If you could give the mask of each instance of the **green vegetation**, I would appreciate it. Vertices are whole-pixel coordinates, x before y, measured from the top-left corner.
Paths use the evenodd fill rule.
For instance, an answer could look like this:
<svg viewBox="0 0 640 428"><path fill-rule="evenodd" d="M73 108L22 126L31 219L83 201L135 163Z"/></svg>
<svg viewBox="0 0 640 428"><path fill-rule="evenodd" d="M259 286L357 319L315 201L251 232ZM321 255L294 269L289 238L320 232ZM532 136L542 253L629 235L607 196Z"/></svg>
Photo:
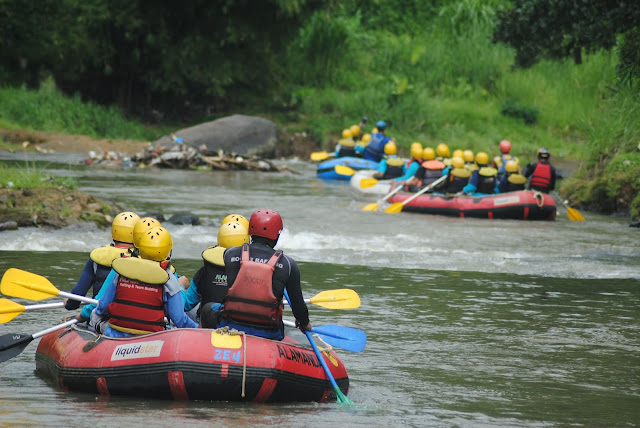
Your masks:
<svg viewBox="0 0 640 428"><path fill-rule="evenodd" d="M151 127L134 120L127 119L117 107L103 107L91 102L83 102L79 96L68 97L58 90L52 78L46 78L37 90L30 90L23 86L16 88L6 87L0 89L0 127L7 129L31 129L44 131L86 135L96 138L114 138L146 140L152 141L165 134L168 128L164 127Z"/></svg>
<svg viewBox="0 0 640 428"><path fill-rule="evenodd" d="M62 187L69 189L74 189L78 186L71 177L51 177L47 175L41 170L27 162L24 167L18 167L8 166L0 163L0 188L23 189L53 188Z"/></svg>
<svg viewBox="0 0 640 428"><path fill-rule="evenodd" d="M340 2L319 2L311 0L275 0L248 3L230 0L221 5L197 0L187 6L158 5L151 10L141 0L84 3L74 0L47 3L47 8L25 7L24 2L9 0L2 4L11 24L0 30L5 40L17 40L10 34L21 34L23 38L1 53L0 82L14 85L0 89L0 126L33 128L108 137L123 137L150 140L173 129L237 112L272 118L284 132L307 131L322 148L332 149L342 130L368 116L367 132L381 118L389 124L388 134L396 138L403 154L414 140L433 146L445 141L452 149L484 150L496 156L498 141L508 138L513 144L513 153L525 163L534 159L537 147L548 146L553 160L570 159L583 162L576 174L564 182L561 192L573 202L597 209L614 210L640 209L637 167L640 136L640 100L635 86L640 48L637 28L632 15L624 16L624 35L598 34L599 29L610 29L613 21L604 18L600 26L582 22L572 28L567 39L555 46L557 31L537 31L537 38L527 39L524 26L515 28L504 17L519 18L504 11L513 4L506 0L347 0ZM581 19L600 18L600 9L610 3L597 0L581 11ZM532 14L526 18L542 26L555 26L554 19L564 16L551 10L543 17ZM124 114L150 120L161 116L164 130L129 121ZM493 39L511 42L504 29L509 29L525 48L493 43ZM518 4L535 9L548 0L517 0ZM120 111L81 101L88 99L120 107ZM70 98L63 98L46 77L50 76ZM560 0L550 3L574 7L574 1ZM21 57L28 60L24 71L19 66ZM516 62L530 67L526 69L513 68ZM496 27L504 37L495 37ZM22 82L35 90L23 89Z"/></svg>

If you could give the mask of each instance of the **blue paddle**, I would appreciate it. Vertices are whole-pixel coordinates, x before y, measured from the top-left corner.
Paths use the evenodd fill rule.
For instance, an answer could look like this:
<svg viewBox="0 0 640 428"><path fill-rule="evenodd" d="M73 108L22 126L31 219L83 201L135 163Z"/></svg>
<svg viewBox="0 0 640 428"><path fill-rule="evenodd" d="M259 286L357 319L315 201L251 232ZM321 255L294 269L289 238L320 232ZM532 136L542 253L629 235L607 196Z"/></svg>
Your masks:
<svg viewBox="0 0 640 428"><path fill-rule="evenodd" d="M309 331L304 331L305 334L310 344L323 368L326 375L330 382L333 387L336 394L337 403L341 404L344 403L349 404L353 404L353 401L348 398L340 389L336 382L327 365L321 353L317 347ZM290 306L290 302L286 288L284 291L284 296L289 304Z"/></svg>
<svg viewBox="0 0 640 428"><path fill-rule="evenodd" d="M337 325L328 324L315 327L312 327L311 332L320 335L326 343L334 347L357 353L361 352L365 348L367 341L367 336L365 332L361 330ZM293 321L283 320L283 322L286 326L295 328L295 324Z"/></svg>

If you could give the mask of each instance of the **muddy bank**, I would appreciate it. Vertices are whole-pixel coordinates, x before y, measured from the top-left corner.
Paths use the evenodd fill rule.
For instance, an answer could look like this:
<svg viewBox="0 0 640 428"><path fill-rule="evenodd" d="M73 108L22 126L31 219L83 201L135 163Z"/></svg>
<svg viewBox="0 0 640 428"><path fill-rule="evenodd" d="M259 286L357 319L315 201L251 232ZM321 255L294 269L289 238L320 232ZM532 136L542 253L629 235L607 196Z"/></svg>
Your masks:
<svg viewBox="0 0 640 428"><path fill-rule="evenodd" d="M21 227L44 227L61 228L85 221L93 222L102 228L110 226L114 216L118 213L125 210L121 205L98 199L83 192L60 187L56 188L19 189L0 188L0 230L9 230Z"/></svg>

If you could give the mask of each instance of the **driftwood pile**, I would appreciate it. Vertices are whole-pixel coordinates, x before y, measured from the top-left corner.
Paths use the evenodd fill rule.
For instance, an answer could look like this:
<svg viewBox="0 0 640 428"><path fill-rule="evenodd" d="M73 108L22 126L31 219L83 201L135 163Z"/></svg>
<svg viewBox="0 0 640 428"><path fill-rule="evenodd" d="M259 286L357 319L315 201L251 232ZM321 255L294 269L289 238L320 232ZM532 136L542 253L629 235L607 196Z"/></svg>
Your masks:
<svg viewBox="0 0 640 428"><path fill-rule="evenodd" d="M284 171L298 173L285 165L276 165L272 161L256 157L246 157L231 153L225 153L221 150L214 154L208 153L206 147L196 148L188 144L180 142L175 142L168 146L150 146L129 159L109 151L102 154L90 153L90 157L85 163L90 164L113 164L131 167L137 166L142 167L148 166L153 167L177 169L201 169L224 170L250 170L268 172L280 172Z"/></svg>

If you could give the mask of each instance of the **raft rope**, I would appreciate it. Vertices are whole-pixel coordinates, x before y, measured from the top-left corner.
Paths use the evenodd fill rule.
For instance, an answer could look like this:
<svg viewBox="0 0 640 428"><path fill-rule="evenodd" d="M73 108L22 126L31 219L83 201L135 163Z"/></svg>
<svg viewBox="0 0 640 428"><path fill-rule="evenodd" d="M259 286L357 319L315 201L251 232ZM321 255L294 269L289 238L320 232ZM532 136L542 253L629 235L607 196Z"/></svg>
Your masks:
<svg viewBox="0 0 640 428"><path fill-rule="evenodd" d="M244 331L240 331L235 329L231 329L227 326L219 328L215 330L221 334L238 335L242 335L243 339L243 365L242 386L241 397L245 399L246 375L247 364L246 360L247 350L246 334Z"/></svg>

